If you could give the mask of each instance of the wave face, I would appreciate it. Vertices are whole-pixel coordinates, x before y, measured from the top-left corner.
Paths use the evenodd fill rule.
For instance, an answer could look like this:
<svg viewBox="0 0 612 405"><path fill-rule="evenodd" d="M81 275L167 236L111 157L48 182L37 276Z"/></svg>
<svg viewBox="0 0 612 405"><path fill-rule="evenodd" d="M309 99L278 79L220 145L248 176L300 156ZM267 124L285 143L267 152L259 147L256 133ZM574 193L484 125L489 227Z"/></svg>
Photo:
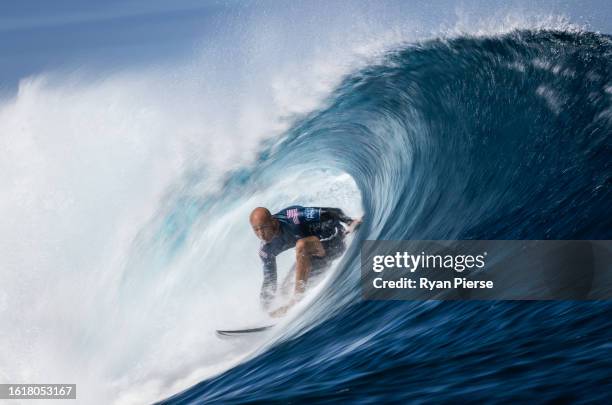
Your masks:
<svg viewBox="0 0 612 405"><path fill-rule="evenodd" d="M366 220L359 239L608 239L612 238L610 209L612 169L612 42L609 36L581 32L517 31L498 37L463 37L419 43L394 50L379 62L346 76L321 109L299 120L282 139L262 152L253 171L235 173L225 186L228 192L253 180L258 187L280 180L286 171L298 168L324 168L349 173L359 189ZM600 302L363 302L359 292L358 244L354 242L328 284L303 314L311 326L284 338L255 358L169 399L167 403L305 400L413 401L496 400L578 401L610 400L611 303Z"/></svg>

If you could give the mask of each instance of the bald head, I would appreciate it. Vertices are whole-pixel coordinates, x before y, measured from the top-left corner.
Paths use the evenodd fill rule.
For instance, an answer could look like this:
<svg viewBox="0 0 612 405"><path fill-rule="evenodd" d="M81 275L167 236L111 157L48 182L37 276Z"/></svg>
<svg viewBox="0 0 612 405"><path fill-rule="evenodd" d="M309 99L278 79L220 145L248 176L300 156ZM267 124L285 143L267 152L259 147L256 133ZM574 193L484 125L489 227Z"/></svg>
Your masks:
<svg viewBox="0 0 612 405"><path fill-rule="evenodd" d="M256 207L251 213L249 219L253 230L259 239L268 242L273 239L278 232L279 228L279 223L272 215L269 210L263 207Z"/></svg>
<svg viewBox="0 0 612 405"><path fill-rule="evenodd" d="M272 218L272 215L268 209L263 207L258 207L254 209L253 209L250 215L250 222L252 226L254 223L261 224L265 222L269 222Z"/></svg>

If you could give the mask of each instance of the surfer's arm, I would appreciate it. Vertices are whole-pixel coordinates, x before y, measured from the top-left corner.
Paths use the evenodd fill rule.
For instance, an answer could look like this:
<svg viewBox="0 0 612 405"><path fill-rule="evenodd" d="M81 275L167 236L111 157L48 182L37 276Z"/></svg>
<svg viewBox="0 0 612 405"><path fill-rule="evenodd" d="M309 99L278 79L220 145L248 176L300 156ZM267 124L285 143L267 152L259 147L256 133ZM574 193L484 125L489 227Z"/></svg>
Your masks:
<svg viewBox="0 0 612 405"><path fill-rule="evenodd" d="M322 207L320 210L320 218L322 221L331 220L337 220L343 223L349 224L353 222L353 219L349 217L339 208Z"/></svg>
<svg viewBox="0 0 612 405"><path fill-rule="evenodd" d="M263 262L263 281L260 294L260 300L262 307L267 311L270 307L271 303L275 296L277 288L277 275L276 260L274 256L269 258L262 258Z"/></svg>

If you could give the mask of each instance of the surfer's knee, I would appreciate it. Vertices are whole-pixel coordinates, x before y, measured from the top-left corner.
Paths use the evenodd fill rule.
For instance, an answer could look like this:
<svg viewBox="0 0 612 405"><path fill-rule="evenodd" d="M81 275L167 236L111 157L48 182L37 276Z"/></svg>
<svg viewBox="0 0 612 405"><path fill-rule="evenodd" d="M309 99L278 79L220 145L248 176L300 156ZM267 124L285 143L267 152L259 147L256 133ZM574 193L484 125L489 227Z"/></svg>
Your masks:
<svg viewBox="0 0 612 405"><path fill-rule="evenodd" d="M319 239L315 236L311 236L305 238L299 239L296 243L296 257L298 258L302 257L317 256L325 256L325 250L322 245Z"/></svg>

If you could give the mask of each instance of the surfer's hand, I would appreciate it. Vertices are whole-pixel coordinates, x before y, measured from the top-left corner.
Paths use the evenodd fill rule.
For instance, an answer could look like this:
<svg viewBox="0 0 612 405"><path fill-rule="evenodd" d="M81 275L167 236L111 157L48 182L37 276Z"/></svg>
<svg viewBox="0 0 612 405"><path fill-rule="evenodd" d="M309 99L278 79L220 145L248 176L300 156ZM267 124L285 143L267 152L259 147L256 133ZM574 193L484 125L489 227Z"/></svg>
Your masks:
<svg viewBox="0 0 612 405"><path fill-rule="evenodd" d="M349 223L345 233L348 234L352 233L353 232L360 226L363 221L362 217L358 218L353 219L350 223Z"/></svg>

